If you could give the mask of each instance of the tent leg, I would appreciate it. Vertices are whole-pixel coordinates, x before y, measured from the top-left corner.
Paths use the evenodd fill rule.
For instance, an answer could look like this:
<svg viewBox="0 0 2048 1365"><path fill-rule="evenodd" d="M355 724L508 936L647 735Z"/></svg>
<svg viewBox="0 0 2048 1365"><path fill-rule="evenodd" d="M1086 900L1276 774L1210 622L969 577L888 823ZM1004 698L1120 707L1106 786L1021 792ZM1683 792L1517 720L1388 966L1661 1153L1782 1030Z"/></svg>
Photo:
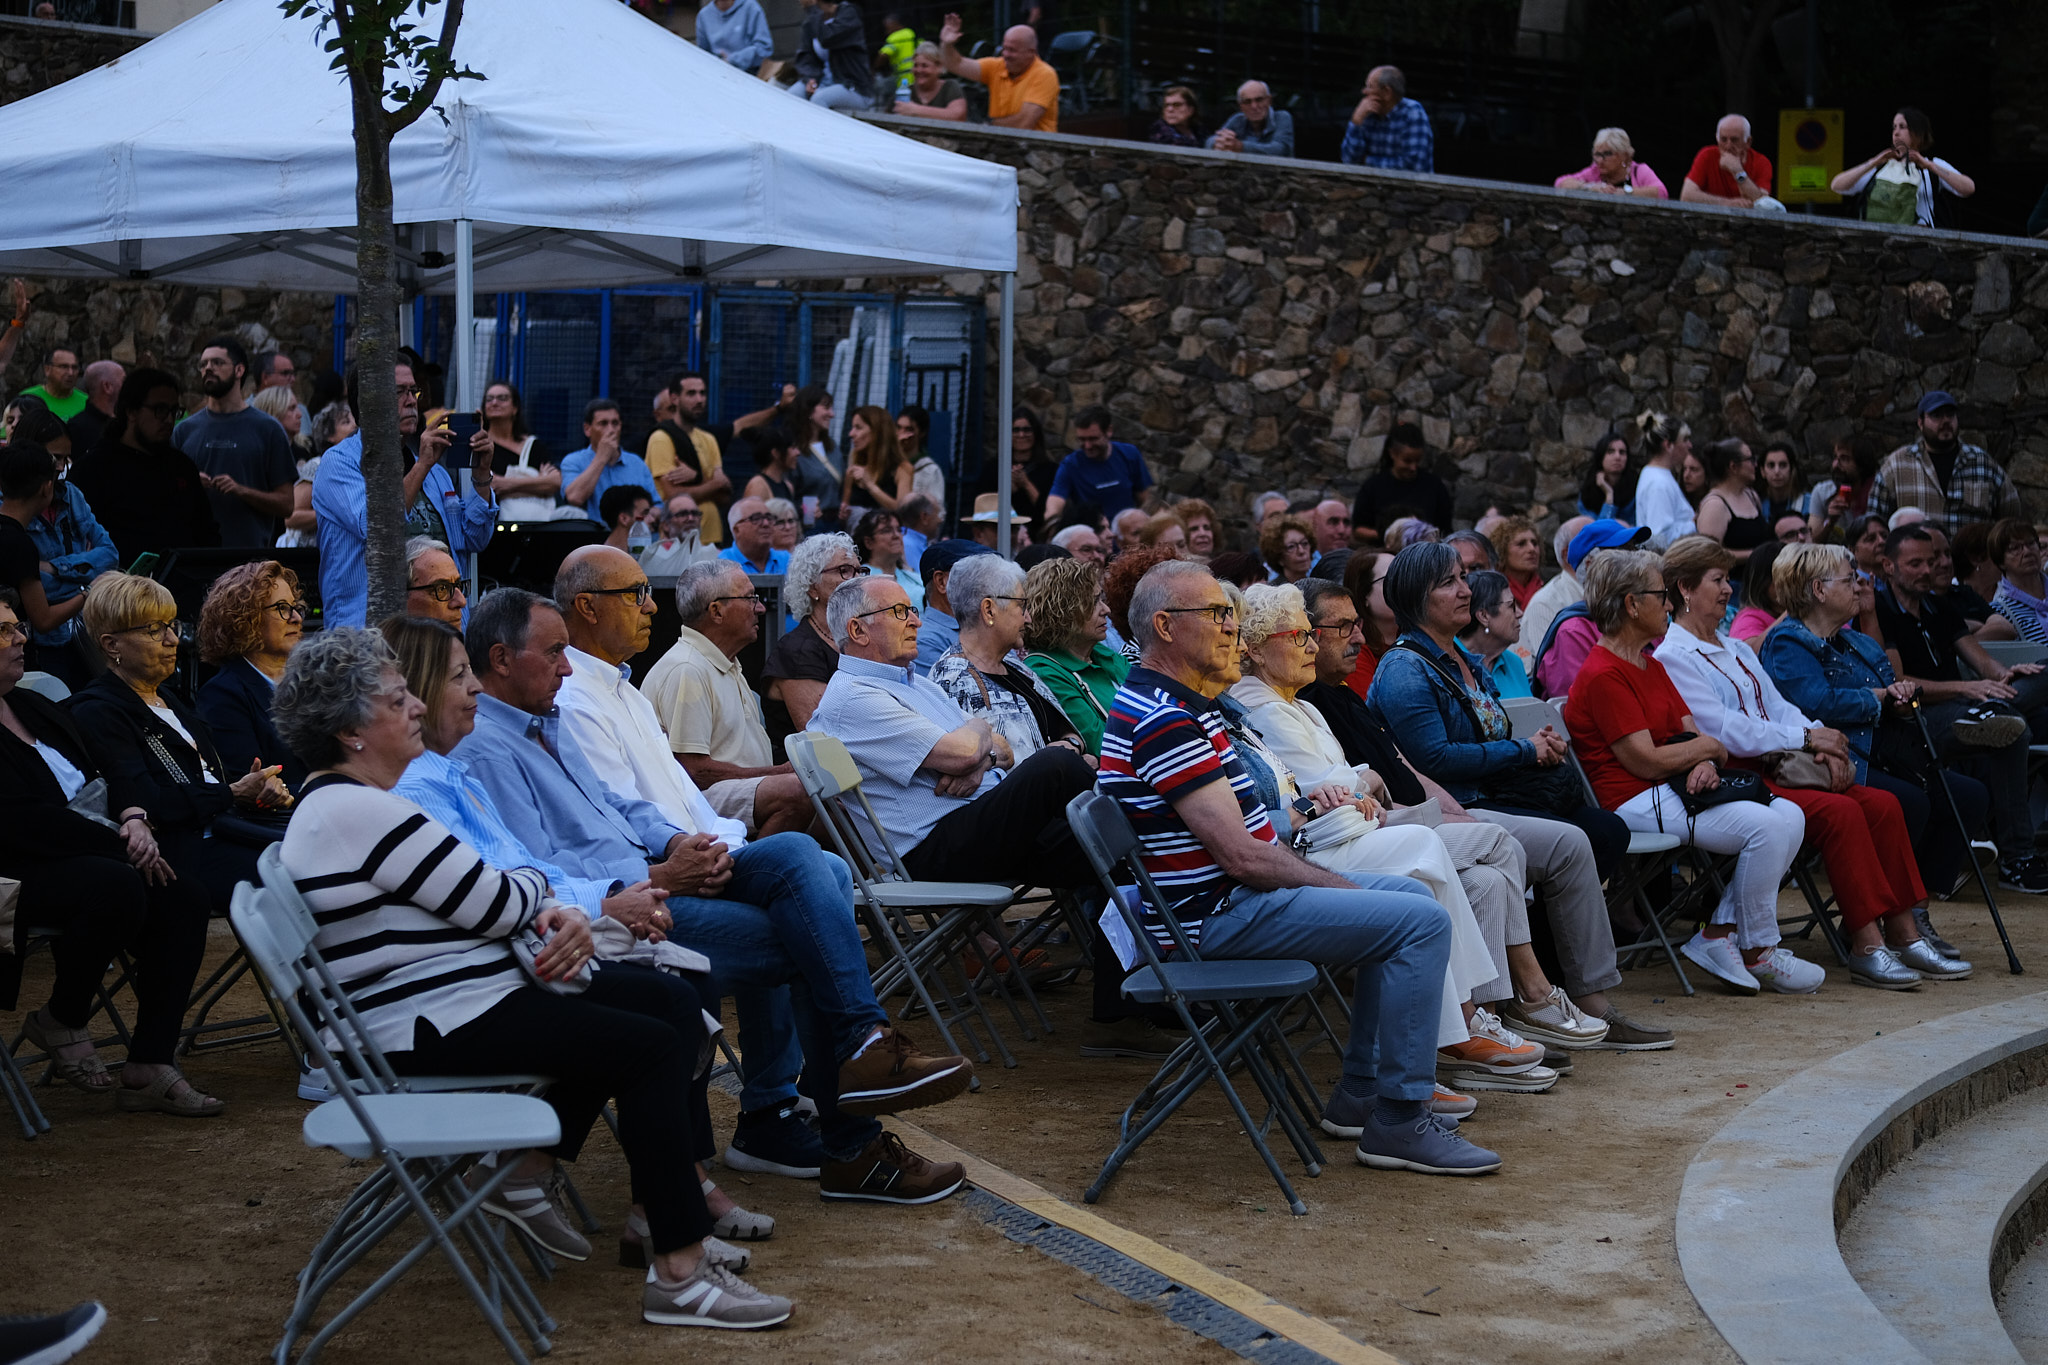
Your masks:
<svg viewBox="0 0 2048 1365"><path fill-rule="evenodd" d="M471 411L480 408L480 394L473 392L474 307L475 303L474 265L474 225L472 220L456 219L455 224L456 245L455 260L455 294L456 314L453 343L453 382L447 395L451 408L457 411ZM467 557L468 597L473 603L481 594L479 555L473 551Z"/></svg>
<svg viewBox="0 0 2048 1365"><path fill-rule="evenodd" d="M1004 557L1013 557L1014 547L1010 517L1012 491L1011 430L1013 418L1015 272L1002 275L999 326L999 372L997 440L995 451L997 470L997 550Z"/></svg>

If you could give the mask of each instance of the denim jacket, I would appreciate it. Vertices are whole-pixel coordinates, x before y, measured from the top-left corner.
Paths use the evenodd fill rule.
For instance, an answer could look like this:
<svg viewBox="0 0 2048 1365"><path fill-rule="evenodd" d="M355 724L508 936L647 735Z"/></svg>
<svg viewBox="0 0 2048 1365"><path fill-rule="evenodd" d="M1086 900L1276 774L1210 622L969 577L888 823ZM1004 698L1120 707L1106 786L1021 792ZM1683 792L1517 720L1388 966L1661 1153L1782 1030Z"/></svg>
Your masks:
<svg viewBox="0 0 2048 1365"><path fill-rule="evenodd" d="M1788 617L1770 630L1760 642L1759 656L1783 695L1809 717L1844 734L1849 742L1859 784L1866 782L1875 728L1883 710L1872 689L1890 686L1896 679L1882 647L1857 630L1845 627L1825 641L1797 619Z"/></svg>
<svg viewBox="0 0 2048 1365"><path fill-rule="evenodd" d="M1478 801L1484 778L1536 762L1535 745L1529 740L1482 741L1465 703L1449 681L1424 659L1434 662L1455 678L1456 667L1425 633L1411 631L1401 635L1397 643L1409 648L1391 648L1378 661L1366 701L1386 729L1397 738L1402 752L1417 770L1440 784L1460 803ZM1467 666L1483 688L1498 699L1498 692L1483 663L1459 645Z"/></svg>

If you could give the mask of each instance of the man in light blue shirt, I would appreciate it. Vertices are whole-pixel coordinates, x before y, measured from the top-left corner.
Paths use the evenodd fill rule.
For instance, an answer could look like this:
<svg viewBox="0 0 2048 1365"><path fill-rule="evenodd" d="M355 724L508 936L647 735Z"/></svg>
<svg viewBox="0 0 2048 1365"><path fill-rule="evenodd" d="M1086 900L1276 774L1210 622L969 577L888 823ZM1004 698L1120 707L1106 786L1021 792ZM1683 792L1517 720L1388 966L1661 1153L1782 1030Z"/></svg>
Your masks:
<svg viewBox="0 0 2048 1365"><path fill-rule="evenodd" d="M920 880L1016 883L1064 888L1094 886L1095 878L1066 821L1066 804L1095 783L1077 743L1051 742L1019 763L1007 742L982 719L968 717L941 687L910 669L918 648L918 614L893 576L852 578L835 590L827 605L828 626L841 654L809 728L840 738L862 773L862 790L912 877ZM872 847L880 847L857 804L851 811Z"/></svg>
<svg viewBox="0 0 2048 1365"><path fill-rule="evenodd" d="M578 878L534 853L512 833L485 789L456 760L429 749L413 760L393 791L418 805L476 851L485 863L495 868L534 867L545 875L555 899L583 910L593 921L605 915L604 901L626 889L623 879L614 877Z"/></svg>
<svg viewBox="0 0 2048 1365"><path fill-rule="evenodd" d="M791 552L772 547L772 530L775 519L763 499L743 498L732 505L728 515L733 544L718 552L719 558L738 564L749 574L787 574Z"/></svg>
<svg viewBox="0 0 2048 1365"><path fill-rule="evenodd" d="M757 0L711 0L697 11L695 23L695 41L699 47L740 70L752 75L772 53L773 45L770 27Z"/></svg>
<svg viewBox="0 0 2048 1365"><path fill-rule="evenodd" d="M424 535L447 545L458 564L488 543L496 528L498 510L492 488L492 472L488 459L472 459L469 486L458 494L453 474L439 462L449 440L446 429L418 432L418 395L410 366L402 362L396 366L402 444L418 442L417 459L408 452L403 484L409 535ZM361 627L366 624L368 588L365 555L367 532L366 493L362 465L362 436L359 432L324 452L313 483L313 508L316 515L324 625ZM488 433L478 434L488 450Z"/></svg>
<svg viewBox="0 0 2048 1365"><path fill-rule="evenodd" d="M628 485L644 489L651 504L661 501L650 469L640 456L621 449L622 421L620 406L610 398L598 397L585 404L583 430L589 445L566 456L560 463L564 501L584 512L585 517L602 524L599 508L601 497L612 487Z"/></svg>

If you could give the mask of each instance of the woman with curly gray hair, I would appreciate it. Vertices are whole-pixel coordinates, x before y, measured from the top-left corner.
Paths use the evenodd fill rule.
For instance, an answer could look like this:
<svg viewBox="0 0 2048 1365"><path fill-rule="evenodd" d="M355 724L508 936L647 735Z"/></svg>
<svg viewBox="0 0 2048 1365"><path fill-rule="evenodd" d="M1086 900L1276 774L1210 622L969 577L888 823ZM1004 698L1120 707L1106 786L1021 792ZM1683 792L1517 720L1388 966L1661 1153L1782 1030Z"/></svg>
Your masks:
<svg viewBox="0 0 2048 1365"><path fill-rule="evenodd" d="M853 538L837 532L809 536L792 552L783 583L784 631L767 654L765 674L768 684L764 699L765 718L772 743L806 728L837 668L838 652L826 622L826 602L842 583L870 572L860 561ZM802 609L801 619L794 619L793 607Z"/></svg>
<svg viewBox="0 0 2048 1365"><path fill-rule="evenodd" d="M604 1003L532 984L510 944L529 929L544 938L532 970L542 980L584 990L592 951L590 922L582 911L554 901L546 875L535 867L494 868L449 829L391 790L424 750L421 723L426 707L409 690L392 651L375 631L341 628L320 633L294 651L276 691L277 730L313 771L280 851L283 863L321 923L313 942L332 963L368 1034L400 1074L487 1075L542 1073L561 1078L545 1097L560 1119L562 1140L547 1152L528 1152L499 1194L502 1199L556 1156L572 1161L607 1098L616 1098L636 1209L647 1221L651 1272L643 1290L642 1317L662 1325L762 1328L788 1319L790 1301L760 1293L733 1275L727 1258L705 1244L714 1222L690 1162L688 1095L702 1034L687 1038L660 1016L668 1006L658 982L627 981L607 991Z"/></svg>

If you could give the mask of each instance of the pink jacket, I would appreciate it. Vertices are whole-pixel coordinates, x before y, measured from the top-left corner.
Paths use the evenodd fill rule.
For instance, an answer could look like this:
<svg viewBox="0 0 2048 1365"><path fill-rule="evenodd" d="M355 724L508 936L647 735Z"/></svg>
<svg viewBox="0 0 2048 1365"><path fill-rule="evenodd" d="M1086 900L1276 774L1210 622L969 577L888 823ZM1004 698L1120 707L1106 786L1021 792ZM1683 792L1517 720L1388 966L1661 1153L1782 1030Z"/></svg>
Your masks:
<svg viewBox="0 0 2048 1365"><path fill-rule="evenodd" d="M1666 186L1644 162L1631 162L1629 182L1637 194L1660 199L1669 198ZM1596 166L1590 165L1580 171L1558 177L1553 183L1555 188L1570 188L1576 185L1597 183L1601 178L1600 172Z"/></svg>

